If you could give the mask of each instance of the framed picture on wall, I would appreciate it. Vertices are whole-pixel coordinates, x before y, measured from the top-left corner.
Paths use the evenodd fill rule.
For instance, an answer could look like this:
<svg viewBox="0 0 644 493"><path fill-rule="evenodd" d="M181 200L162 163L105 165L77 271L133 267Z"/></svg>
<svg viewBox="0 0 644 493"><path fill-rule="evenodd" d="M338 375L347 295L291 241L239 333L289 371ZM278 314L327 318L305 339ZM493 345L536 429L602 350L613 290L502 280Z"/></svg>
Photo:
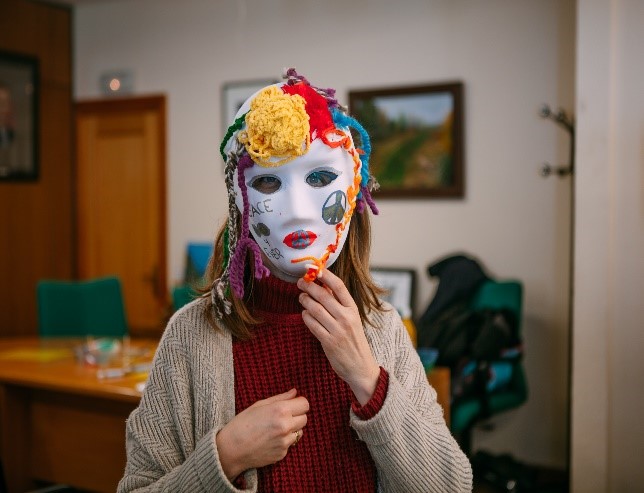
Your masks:
<svg viewBox="0 0 644 493"><path fill-rule="evenodd" d="M416 277L416 273L414 269L400 268L376 267L371 267L370 272L376 284L386 290L383 299L391 304L399 313L404 318L412 318L414 313L415 306Z"/></svg>
<svg viewBox="0 0 644 493"><path fill-rule="evenodd" d="M277 79L257 79L255 80L237 81L225 83L222 88L222 127L224 136L229 126L233 124L235 115L246 99L265 86L279 82Z"/></svg>
<svg viewBox="0 0 644 493"><path fill-rule="evenodd" d="M463 84L459 82L438 84L349 91L350 112L365 128L370 136L372 149L370 164L371 171L380 185L380 189L374 192L374 197L423 198L459 198L464 196Z"/></svg>
<svg viewBox="0 0 644 493"><path fill-rule="evenodd" d="M0 180L35 180L38 175L38 63L36 58L14 53L0 51Z"/></svg>

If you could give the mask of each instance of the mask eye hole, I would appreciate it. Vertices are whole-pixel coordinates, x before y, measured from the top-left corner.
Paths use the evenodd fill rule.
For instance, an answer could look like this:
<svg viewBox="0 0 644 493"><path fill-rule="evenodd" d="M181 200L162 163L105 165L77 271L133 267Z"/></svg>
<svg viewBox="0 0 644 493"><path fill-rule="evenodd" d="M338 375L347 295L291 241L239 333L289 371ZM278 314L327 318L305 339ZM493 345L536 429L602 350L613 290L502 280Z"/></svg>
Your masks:
<svg viewBox="0 0 644 493"><path fill-rule="evenodd" d="M338 173L330 170L316 170L307 175L306 179L306 183L312 187L317 188L321 188L326 186L333 182L338 176Z"/></svg>
<svg viewBox="0 0 644 493"><path fill-rule="evenodd" d="M271 194L278 191L281 187L282 183L280 179L275 176L271 175L261 175L256 177L251 180L250 185L254 189L265 194Z"/></svg>

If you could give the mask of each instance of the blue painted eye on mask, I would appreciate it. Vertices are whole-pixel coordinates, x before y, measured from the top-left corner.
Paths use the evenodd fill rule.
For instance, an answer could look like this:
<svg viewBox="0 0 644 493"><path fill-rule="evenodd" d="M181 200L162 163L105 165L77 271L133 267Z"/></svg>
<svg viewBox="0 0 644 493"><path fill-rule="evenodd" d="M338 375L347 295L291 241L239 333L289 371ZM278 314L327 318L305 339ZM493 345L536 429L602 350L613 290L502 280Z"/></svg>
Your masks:
<svg viewBox="0 0 644 493"><path fill-rule="evenodd" d="M321 188L326 186L333 182L338 176L338 174L332 171L328 170L316 170L307 175L306 180L307 184L315 188Z"/></svg>
<svg viewBox="0 0 644 493"><path fill-rule="evenodd" d="M325 222L330 225L335 225L341 222L344 216L347 206L347 198L345 192L338 190L328 196L322 208L322 217Z"/></svg>

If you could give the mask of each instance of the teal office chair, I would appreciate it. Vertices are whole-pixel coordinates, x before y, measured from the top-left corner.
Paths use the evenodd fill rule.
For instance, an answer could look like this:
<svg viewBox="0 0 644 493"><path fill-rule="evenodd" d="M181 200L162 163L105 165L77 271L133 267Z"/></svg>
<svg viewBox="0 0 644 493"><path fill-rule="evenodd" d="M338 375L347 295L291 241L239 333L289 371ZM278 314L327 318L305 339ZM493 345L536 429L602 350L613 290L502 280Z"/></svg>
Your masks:
<svg viewBox="0 0 644 493"><path fill-rule="evenodd" d="M200 284L205 273L208 263L213 251L213 243L198 243L188 243L186 255L185 284Z"/></svg>
<svg viewBox="0 0 644 493"><path fill-rule="evenodd" d="M128 333L123 297L120 280L114 276L85 281L40 280L37 285L37 295L39 334L43 337L83 337L88 336L121 338Z"/></svg>
<svg viewBox="0 0 644 493"><path fill-rule="evenodd" d="M172 302L174 311L176 311L185 305L197 298L200 295L190 286L185 284L176 286L172 290Z"/></svg>
<svg viewBox="0 0 644 493"><path fill-rule="evenodd" d="M171 292L173 310L175 311L200 296L194 287L202 285L207 266L213 251L213 243L198 243L194 242L187 245L186 256L186 264L183 283L174 287Z"/></svg>
<svg viewBox="0 0 644 493"><path fill-rule="evenodd" d="M478 397L468 398L454 403L451 409L451 431L458 438L459 442L469 456L470 451L472 430L479 421L483 421L498 413L518 407L527 400L528 393L526 379L521 357L503 359L504 364L511 363L511 371L508 382L497 390L492 390L485 393L485 403ZM471 309L476 310L483 310L487 309L498 310L508 309L516 319L518 337L521 337L522 295L522 284L517 281L502 281L486 280L477 290L471 302Z"/></svg>

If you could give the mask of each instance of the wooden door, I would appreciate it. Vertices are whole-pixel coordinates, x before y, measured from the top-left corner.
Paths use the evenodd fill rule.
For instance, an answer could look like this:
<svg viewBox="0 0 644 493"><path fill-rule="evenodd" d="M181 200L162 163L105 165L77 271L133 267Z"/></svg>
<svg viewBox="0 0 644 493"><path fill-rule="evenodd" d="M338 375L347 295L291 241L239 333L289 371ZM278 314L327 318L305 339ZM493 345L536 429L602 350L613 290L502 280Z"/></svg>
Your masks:
<svg viewBox="0 0 644 493"><path fill-rule="evenodd" d="M167 304L166 271L165 97L155 96L143 98L83 102L76 104L77 194L77 243L78 275L82 279L116 274L121 279L129 328L132 335L153 335L161 333Z"/></svg>

